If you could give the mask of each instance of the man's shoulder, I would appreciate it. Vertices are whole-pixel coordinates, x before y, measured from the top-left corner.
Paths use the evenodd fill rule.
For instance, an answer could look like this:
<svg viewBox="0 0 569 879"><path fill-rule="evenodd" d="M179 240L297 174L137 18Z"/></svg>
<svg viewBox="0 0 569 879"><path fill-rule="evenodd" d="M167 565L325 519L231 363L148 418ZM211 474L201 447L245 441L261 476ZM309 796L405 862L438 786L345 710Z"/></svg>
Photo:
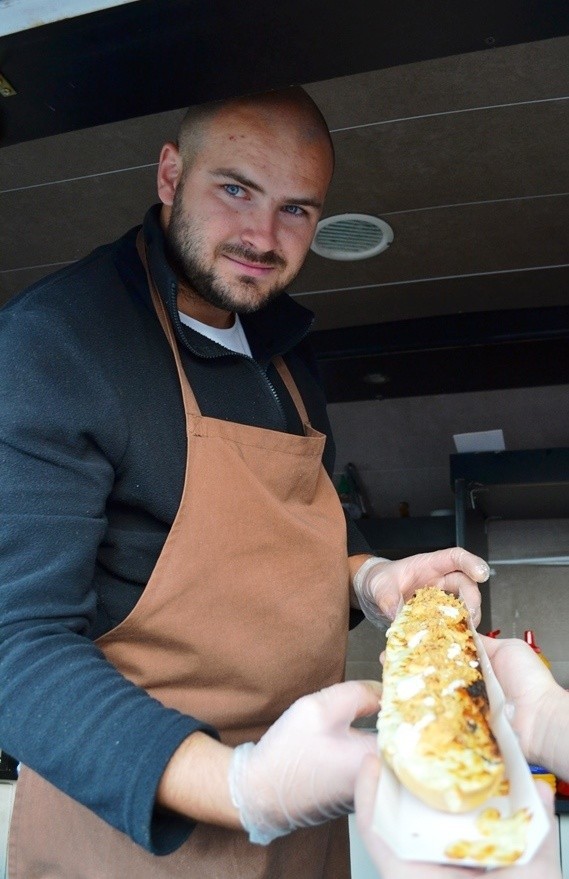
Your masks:
<svg viewBox="0 0 569 879"><path fill-rule="evenodd" d="M98 351L116 352L118 357L135 331L134 326L147 309L138 295L136 283L128 279L129 250L136 254L136 247L130 247L128 236L100 247L81 259L45 277L15 296L0 311L0 345L3 357L28 357L34 361L41 356L42 349L48 349L63 358L75 350L82 350L85 357Z"/></svg>
<svg viewBox="0 0 569 879"><path fill-rule="evenodd" d="M10 299L0 311L1 315L23 315L28 311L46 308L51 311L71 306L79 308L94 298L104 297L115 285L120 286L121 264L126 267L133 258L136 252L134 244L136 228L128 232L118 240L101 245L83 257L45 276Z"/></svg>

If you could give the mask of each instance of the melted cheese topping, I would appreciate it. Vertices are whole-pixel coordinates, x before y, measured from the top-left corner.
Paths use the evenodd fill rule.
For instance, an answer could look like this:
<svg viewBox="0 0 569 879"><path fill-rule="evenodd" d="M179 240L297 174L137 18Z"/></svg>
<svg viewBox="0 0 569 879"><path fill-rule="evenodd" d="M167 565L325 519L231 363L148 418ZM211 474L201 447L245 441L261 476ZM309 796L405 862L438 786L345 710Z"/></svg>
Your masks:
<svg viewBox="0 0 569 879"><path fill-rule="evenodd" d="M528 809L522 808L509 817L502 817L498 809L488 808L481 812L476 822L476 827L482 838L475 840L459 840L449 845L445 851L446 856L453 859L474 861L481 864L504 865L515 863L522 855L526 846L528 828L532 816Z"/></svg>
<svg viewBox="0 0 569 879"><path fill-rule="evenodd" d="M379 746L386 760L407 787L411 775L419 787L412 791L420 796L420 787L437 791L448 811L462 811L467 797L492 785L494 778L498 786L504 771L502 758L488 724L488 700L465 607L460 600L435 588L420 589L402 609L388 631L383 676L382 708L378 718Z"/></svg>

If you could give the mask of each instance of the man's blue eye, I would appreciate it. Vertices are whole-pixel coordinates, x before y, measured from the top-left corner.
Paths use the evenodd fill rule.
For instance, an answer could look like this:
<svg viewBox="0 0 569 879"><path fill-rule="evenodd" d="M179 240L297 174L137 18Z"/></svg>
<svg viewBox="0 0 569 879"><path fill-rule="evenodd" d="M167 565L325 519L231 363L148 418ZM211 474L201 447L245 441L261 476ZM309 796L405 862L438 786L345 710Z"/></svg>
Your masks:
<svg viewBox="0 0 569 879"><path fill-rule="evenodd" d="M243 192L242 187L236 184L226 184L224 188L229 195L236 196Z"/></svg>
<svg viewBox="0 0 569 879"><path fill-rule="evenodd" d="M284 209L286 212L296 216L303 214L304 212L302 208L296 205L286 205Z"/></svg>

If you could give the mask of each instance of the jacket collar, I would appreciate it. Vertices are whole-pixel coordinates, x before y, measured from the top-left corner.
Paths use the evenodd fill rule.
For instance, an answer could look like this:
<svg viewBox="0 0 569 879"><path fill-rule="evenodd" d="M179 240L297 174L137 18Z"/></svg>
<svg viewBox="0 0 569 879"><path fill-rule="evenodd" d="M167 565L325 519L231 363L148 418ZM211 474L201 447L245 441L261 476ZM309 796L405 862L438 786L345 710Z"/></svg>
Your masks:
<svg viewBox="0 0 569 879"><path fill-rule="evenodd" d="M288 294L283 293L258 312L242 316L241 318L254 358L262 363L267 363L276 355L286 353L306 336L314 321L313 313L293 300ZM146 214L143 224L143 232L147 248L149 268L159 293L166 306L178 339L194 354L204 358L228 356L227 349L181 323L178 313L177 304L178 278L169 264L165 255L164 236L159 218L161 205L154 205Z"/></svg>

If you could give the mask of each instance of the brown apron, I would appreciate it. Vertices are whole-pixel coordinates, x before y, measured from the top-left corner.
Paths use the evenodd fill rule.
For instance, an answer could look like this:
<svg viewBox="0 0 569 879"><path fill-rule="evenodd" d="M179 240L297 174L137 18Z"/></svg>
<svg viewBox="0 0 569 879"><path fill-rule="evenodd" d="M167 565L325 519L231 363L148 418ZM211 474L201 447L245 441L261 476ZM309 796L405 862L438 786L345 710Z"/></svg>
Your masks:
<svg viewBox="0 0 569 879"><path fill-rule="evenodd" d="M138 603L125 620L97 641L110 663L166 705L210 722L229 745L257 739L295 699L343 679L348 625L349 580L344 517L336 492L321 463L325 437L310 426L303 402L281 357L274 361L306 425L303 437L202 416L183 370L170 321L149 275L154 304L175 356L186 414L188 446L184 488L179 510L150 579ZM341 819L277 839L267 847L249 844L246 834L200 823L184 844L171 855L154 856L24 766L19 779L10 834L9 879L252 879L346 879L350 876L347 819Z"/></svg>

